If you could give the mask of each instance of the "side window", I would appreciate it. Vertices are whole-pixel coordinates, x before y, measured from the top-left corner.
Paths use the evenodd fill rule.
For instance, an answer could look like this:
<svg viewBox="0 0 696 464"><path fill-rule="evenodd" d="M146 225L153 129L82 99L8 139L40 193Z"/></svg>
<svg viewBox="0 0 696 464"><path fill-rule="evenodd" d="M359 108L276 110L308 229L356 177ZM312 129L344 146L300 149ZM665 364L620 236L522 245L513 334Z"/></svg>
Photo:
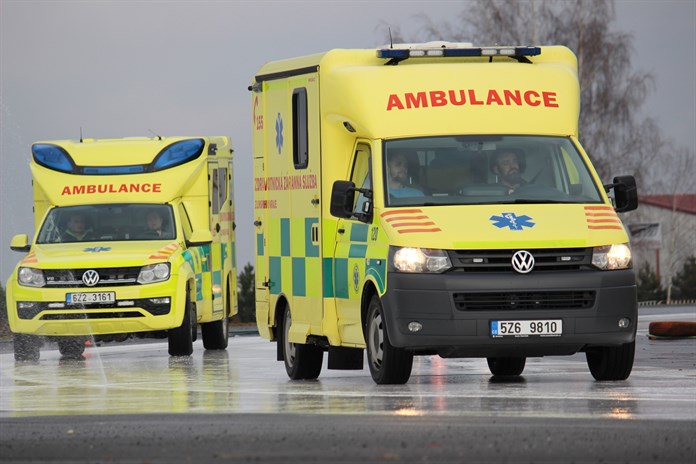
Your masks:
<svg viewBox="0 0 696 464"><path fill-rule="evenodd" d="M357 188L372 189L371 174L371 154L369 146L360 143L356 150L351 176L351 180ZM369 200L363 193L359 193L356 197L356 200L353 209L353 213L366 213L366 204Z"/></svg>
<svg viewBox="0 0 696 464"><path fill-rule="evenodd" d="M212 173L212 187L211 200L212 214L218 214L220 209L219 200L220 191L220 187L218 175L218 169L214 169Z"/></svg>
<svg viewBox="0 0 696 464"><path fill-rule="evenodd" d="M185 237L190 237L192 233L192 226L189 217L185 208L183 204L179 204L179 214L184 234Z"/></svg>
<svg viewBox="0 0 696 464"><path fill-rule="evenodd" d="M226 168L218 168L218 173L219 171L218 180L219 200L218 209L222 209L227 198L228 184L228 177Z"/></svg>
<svg viewBox="0 0 696 464"><path fill-rule="evenodd" d="M305 169L308 165L308 124L307 101L307 94L305 88L298 88L293 91L292 100L293 122L293 161L296 169Z"/></svg>

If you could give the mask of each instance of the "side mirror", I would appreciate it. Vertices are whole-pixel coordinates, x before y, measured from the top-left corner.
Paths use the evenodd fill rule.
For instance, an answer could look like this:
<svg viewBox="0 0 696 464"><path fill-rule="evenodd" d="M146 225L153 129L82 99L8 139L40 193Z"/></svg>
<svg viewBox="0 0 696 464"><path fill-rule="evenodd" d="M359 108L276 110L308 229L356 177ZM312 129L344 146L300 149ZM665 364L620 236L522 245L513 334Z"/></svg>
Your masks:
<svg viewBox="0 0 696 464"><path fill-rule="evenodd" d="M199 229L193 231L190 237L186 239L186 243L187 247L196 246L209 245L213 240L211 230Z"/></svg>
<svg viewBox="0 0 696 464"><path fill-rule="evenodd" d="M606 186L614 189L615 205L615 210L620 213L635 210L638 205L638 197L635 179L632 175L614 177L612 186Z"/></svg>
<svg viewBox="0 0 696 464"><path fill-rule="evenodd" d="M337 180L333 183L330 206L330 214L335 217L347 219L352 217L352 211L355 198L355 184L350 181Z"/></svg>
<svg viewBox="0 0 696 464"><path fill-rule="evenodd" d="M29 252L31 247L28 236L27 234L20 234L12 237L10 245L10 249L13 251L22 252Z"/></svg>

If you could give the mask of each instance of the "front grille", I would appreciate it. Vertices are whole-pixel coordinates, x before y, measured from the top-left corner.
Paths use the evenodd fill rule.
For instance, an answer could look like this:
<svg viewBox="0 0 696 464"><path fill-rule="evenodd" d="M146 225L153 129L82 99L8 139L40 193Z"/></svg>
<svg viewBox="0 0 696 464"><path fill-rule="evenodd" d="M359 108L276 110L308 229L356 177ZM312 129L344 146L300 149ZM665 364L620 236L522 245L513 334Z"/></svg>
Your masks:
<svg viewBox="0 0 696 464"><path fill-rule="evenodd" d="M132 285L136 283L141 267L122 267L118 268L110 268L92 269L98 272L99 276L99 280L98 284L90 288L95 288L109 286L117 286ZM71 269L67 270L43 270L47 287L69 287L78 288L87 287L82 281L82 276L87 269Z"/></svg>
<svg viewBox="0 0 696 464"><path fill-rule="evenodd" d="M449 272L514 272L512 266L512 256L519 249L509 250L448 250L453 269ZM533 255L535 262L533 272L556 271L571 271L585 269L590 269L592 261L592 248L564 248L562 249L526 249Z"/></svg>
<svg viewBox="0 0 696 464"><path fill-rule="evenodd" d="M596 291L577 291L549 291L527 292L496 292L474 293L454 293L453 297L456 308L461 311L515 310L586 309L594 306Z"/></svg>

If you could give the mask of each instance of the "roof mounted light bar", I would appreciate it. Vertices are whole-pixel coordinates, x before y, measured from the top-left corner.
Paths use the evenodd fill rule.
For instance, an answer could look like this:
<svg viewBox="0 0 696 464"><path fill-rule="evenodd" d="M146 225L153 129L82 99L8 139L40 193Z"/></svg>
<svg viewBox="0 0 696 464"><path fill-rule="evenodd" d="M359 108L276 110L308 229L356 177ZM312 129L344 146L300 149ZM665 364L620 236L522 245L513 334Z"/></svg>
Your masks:
<svg viewBox="0 0 696 464"><path fill-rule="evenodd" d="M482 57L505 56L511 57L523 61L530 61L524 57L531 56L535 56L541 54L541 48L532 46L506 46L484 47L459 47L449 48L445 45L434 47L423 44L423 46L413 45L412 48L386 48L377 50L377 57L391 60L386 64L395 64L408 58L425 57Z"/></svg>

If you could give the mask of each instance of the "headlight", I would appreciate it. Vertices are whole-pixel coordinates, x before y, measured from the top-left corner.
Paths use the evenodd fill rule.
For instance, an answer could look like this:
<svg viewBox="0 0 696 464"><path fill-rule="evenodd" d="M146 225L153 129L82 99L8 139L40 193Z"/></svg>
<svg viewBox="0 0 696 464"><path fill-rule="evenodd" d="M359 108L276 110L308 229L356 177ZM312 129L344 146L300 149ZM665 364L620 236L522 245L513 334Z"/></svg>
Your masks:
<svg viewBox="0 0 696 464"><path fill-rule="evenodd" d="M168 279L170 275L170 267L169 263L157 263L159 264L148 265L144 266L141 270L137 279L137 283L144 284L164 281Z"/></svg>
<svg viewBox="0 0 696 464"><path fill-rule="evenodd" d="M45 286L45 279L42 271L37 269L25 267L20 267L18 271L18 281L20 285L34 287L41 287Z"/></svg>
<svg viewBox="0 0 696 464"><path fill-rule="evenodd" d="M631 250L629 244L612 244L593 248L592 264L602 270L610 270L627 269L632 267L632 263Z"/></svg>
<svg viewBox="0 0 696 464"><path fill-rule="evenodd" d="M451 263L448 256L444 250L420 248L408 248L404 247L395 249L392 263L395 269L401 272L424 273L439 273L451 268Z"/></svg>

